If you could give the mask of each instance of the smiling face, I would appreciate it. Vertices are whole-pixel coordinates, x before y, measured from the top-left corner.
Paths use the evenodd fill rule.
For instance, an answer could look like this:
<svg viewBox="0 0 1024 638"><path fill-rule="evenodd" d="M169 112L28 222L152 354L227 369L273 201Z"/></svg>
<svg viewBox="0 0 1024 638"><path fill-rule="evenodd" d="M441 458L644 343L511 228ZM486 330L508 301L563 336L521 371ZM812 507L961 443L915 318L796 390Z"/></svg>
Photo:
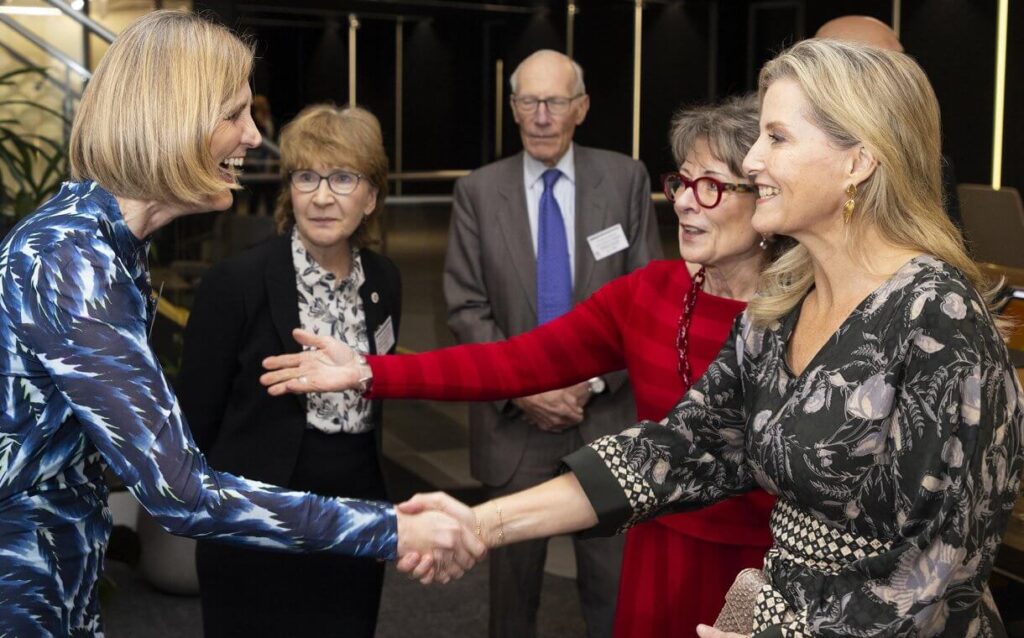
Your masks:
<svg viewBox="0 0 1024 638"><path fill-rule="evenodd" d="M513 116L519 126L523 148L529 155L548 166L554 166L569 149L577 126L583 122L589 108L589 97L584 95L572 100L567 111L559 115L552 115L546 105L539 104L533 113L524 113L519 109L513 106ZM553 98L574 98L572 91L576 83L575 71L567 58L552 53L535 55L523 62L518 70L516 88L516 97Z"/></svg>
<svg viewBox="0 0 1024 638"><path fill-rule="evenodd" d="M347 195L338 195L331 191L326 180L321 180L317 189L309 193L303 193L291 185L290 194L295 223L301 240L307 249L315 255L334 250L349 250L349 240L366 217L373 213L377 199L377 192L366 179L360 179L354 191ZM318 163L308 168L322 176L327 176L338 171L356 172L350 166L328 166Z"/></svg>
<svg viewBox="0 0 1024 638"><path fill-rule="evenodd" d="M225 106L223 119L219 121L211 137L210 148L211 153L220 166L222 178L228 184L236 184L247 150L258 147L262 141L261 136L251 116L251 108L252 96L250 87L246 82ZM221 192L214 196L207 210L225 210L230 207L233 201L232 189L226 188Z"/></svg>
<svg viewBox="0 0 1024 638"><path fill-rule="evenodd" d="M754 193L724 192L718 205L713 208L704 208L697 200L691 187L677 193L673 207L679 221L678 233L680 254L687 262L710 267L723 267L750 259L760 262L764 252L758 245L761 238L754 230L751 224L751 218L754 212ZM725 183L746 184L747 180L732 173L726 163L714 157L706 139L700 139L694 145L680 168L680 173L691 179L708 176Z"/></svg>
<svg viewBox="0 0 1024 638"><path fill-rule="evenodd" d="M842 149L836 146L823 131L808 118L811 106L797 83L789 79L779 79L771 84L765 93L760 118L760 136L743 161L743 169L752 177L759 190L755 213L751 223L758 232L788 235L800 241L802 236L826 234L842 226L841 208L847 197L844 192L849 183L859 183L862 179L857 161L858 148Z"/></svg>

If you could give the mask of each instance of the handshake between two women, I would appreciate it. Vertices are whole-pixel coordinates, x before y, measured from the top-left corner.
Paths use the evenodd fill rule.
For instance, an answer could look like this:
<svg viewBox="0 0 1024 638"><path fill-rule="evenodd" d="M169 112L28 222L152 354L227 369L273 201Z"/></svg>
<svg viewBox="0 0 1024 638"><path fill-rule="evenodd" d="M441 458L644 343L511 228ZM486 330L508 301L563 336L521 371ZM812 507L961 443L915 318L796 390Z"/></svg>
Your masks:
<svg viewBox="0 0 1024 638"><path fill-rule="evenodd" d="M424 584L436 582L444 584L460 578L478 562L485 557L488 549L479 520L469 507L444 493L438 492L427 494L418 494L411 499L396 506L398 525L398 569Z"/></svg>
<svg viewBox="0 0 1024 638"><path fill-rule="evenodd" d="M444 583L460 578L486 555L489 548L503 543L500 511L493 512L499 518L485 526L483 512L477 512L446 494L438 493L420 494L397 506L399 570L426 584L434 582ZM271 395L277 396L289 393L334 392L348 390L367 392L372 372L364 359L343 342L297 329L292 334L303 348L303 352L269 357L263 363L268 371L260 379Z"/></svg>

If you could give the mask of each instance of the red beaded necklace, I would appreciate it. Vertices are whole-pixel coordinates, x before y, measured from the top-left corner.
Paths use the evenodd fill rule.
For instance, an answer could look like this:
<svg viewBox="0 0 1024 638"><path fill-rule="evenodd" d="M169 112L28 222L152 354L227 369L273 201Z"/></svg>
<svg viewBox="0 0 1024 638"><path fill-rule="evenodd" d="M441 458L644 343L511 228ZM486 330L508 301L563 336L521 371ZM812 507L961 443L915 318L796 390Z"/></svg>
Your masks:
<svg viewBox="0 0 1024 638"><path fill-rule="evenodd" d="M691 370L688 358L688 343L689 331L694 309L698 296L698 292L702 290L705 278L705 268L701 267L693 277L691 283L683 298L683 310L679 320L679 324L676 345L678 353L678 372L686 390L690 388L691 382Z"/></svg>

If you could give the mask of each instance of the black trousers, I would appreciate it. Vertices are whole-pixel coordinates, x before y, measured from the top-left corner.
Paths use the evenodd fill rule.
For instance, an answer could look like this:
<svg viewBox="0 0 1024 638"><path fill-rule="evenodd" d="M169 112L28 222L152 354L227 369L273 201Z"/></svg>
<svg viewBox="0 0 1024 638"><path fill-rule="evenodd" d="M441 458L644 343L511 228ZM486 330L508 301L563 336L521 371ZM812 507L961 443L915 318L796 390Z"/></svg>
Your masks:
<svg viewBox="0 0 1024 638"><path fill-rule="evenodd" d="M244 548L212 541L202 541L197 544L196 557L205 636L209 638L234 637L343 636L347 638L372 638L375 630L384 575L384 563L372 558L356 558L327 553L297 554ZM293 478L286 487L331 496L384 500L386 496L372 432L364 434L328 434L307 429Z"/></svg>
<svg viewBox="0 0 1024 638"><path fill-rule="evenodd" d="M548 538L518 543L490 551L490 603L489 638L535 638L537 634L537 620ZM614 536L609 538L573 539L577 565L577 587L588 638L609 638L612 634L624 543L624 536ZM513 477L507 484L489 489L489 497L494 498L532 487L557 475L561 458L582 447L583 441L576 427L557 433L548 433L531 426L530 434L523 458Z"/></svg>

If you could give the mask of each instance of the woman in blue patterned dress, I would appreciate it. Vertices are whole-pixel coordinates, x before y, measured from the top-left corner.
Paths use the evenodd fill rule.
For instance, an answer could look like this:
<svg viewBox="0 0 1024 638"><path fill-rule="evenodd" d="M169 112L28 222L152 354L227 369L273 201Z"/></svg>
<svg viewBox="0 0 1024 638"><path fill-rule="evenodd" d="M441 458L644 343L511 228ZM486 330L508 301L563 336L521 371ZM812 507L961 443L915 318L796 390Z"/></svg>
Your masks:
<svg viewBox="0 0 1024 638"><path fill-rule="evenodd" d="M171 533L285 551L324 552L389 559L414 551L444 563L442 580L459 575L483 549L471 532L444 515L426 518L398 513L387 503L323 497L291 491L212 470L194 444L176 400L146 339L155 307L146 262L150 234L181 215L229 208L243 156L261 140L249 113L252 50L225 29L183 12L159 11L131 24L107 51L85 93L74 123L71 141L72 179L49 201L12 231L0 246L0 636L102 635L96 586L111 526L103 474L108 466L155 519Z"/></svg>
<svg viewBox="0 0 1024 638"><path fill-rule="evenodd" d="M985 283L942 207L938 104L923 71L906 55L826 40L806 40L779 55L760 72L761 135L743 163L760 190L752 225L759 232L787 235L800 242L765 271L760 293L737 320L722 352L662 423L647 422L598 440L564 459L571 472L540 486L460 512L468 522L477 519L490 546L586 528L610 534L660 514L704 506L760 486L778 497L771 521L773 538L746 631L758 636L1003 636L1007 635L986 584L1020 487L1024 460L1024 396L993 316L986 309ZM443 495L418 496L409 507L457 506ZM716 628L698 627L701 638L722 636Z"/></svg>

